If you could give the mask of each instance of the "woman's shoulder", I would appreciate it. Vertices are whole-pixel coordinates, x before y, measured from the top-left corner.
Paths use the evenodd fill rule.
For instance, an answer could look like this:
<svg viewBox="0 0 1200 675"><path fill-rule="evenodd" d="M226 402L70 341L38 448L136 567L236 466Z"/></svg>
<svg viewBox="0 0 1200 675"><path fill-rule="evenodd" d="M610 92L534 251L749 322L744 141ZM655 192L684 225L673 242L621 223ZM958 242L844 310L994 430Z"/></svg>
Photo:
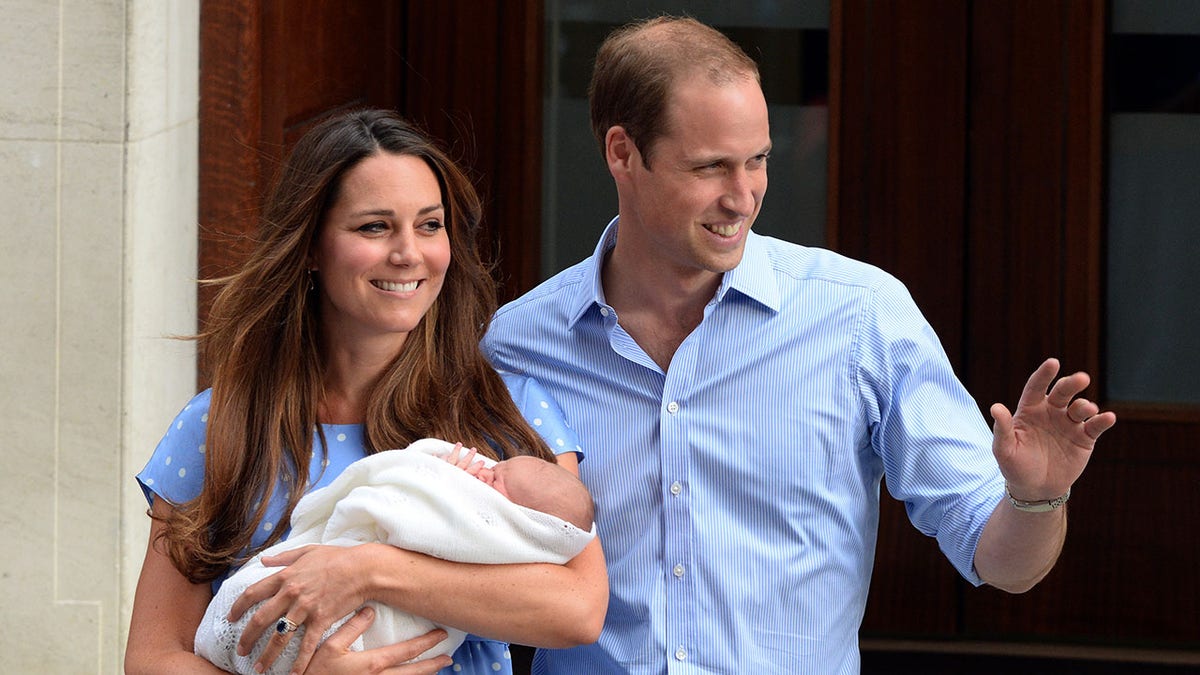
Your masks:
<svg viewBox="0 0 1200 675"><path fill-rule="evenodd" d="M556 414L561 414L555 401L546 389L535 379L530 376L498 369L497 372L508 389L513 400L519 410L528 417L532 414L537 415L539 410L552 411Z"/></svg>
<svg viewBox="0 0 1200 675"><path fill-rule="evenodd" d="M201 427L206 425L211 402L212 388L206 388L195 395L189 400L175 417L171 428L179 428L181 423L184 427L191 422L197 422Z"/></svg>
<svg viewBox="0 0 1200 675"><path fill-rule="evenodd" d="M554 454L569 452L583 453L576 434L567 421L563 412L554 398L537 380L526 375L498 370L499 375L508 388L517 407L530 425L546 442Z"/></svg>
<svg viewBox="0 0 1200 675"><path fill-rule="evenodd" d="M193 397L173 419L138 478L146 497L150 498L152 492L174 503L187 502L199 493L203 475L206 432L211 391L207 389Z"/></svg>

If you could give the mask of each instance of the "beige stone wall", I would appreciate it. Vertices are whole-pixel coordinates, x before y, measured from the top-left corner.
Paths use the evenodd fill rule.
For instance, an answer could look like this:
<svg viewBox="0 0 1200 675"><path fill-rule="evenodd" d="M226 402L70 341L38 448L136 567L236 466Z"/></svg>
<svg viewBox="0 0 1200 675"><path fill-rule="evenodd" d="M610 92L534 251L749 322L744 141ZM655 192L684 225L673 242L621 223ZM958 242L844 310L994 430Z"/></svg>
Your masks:
<svg viewBox="0 0 1200 675"><path fill-rule="evenodd" d="M194 347L164 336L193 332L195 325L198 27L198 0L0 0L0 249L0 428L0 537L0 671L28 673L120 673L132 595L149 531L144 503L133 479L172 416L194 389Z"/></svg>

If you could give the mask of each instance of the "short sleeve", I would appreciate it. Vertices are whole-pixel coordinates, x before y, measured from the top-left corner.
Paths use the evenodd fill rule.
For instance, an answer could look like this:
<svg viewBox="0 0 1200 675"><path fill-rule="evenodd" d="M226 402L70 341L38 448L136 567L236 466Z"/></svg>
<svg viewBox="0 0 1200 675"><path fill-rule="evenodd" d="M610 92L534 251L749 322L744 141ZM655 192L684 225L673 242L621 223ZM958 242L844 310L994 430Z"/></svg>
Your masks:
<svg viewBox="0 0 1200 675"><path fill-rule="evenodd" d="M510 647L505 643L478 637L474 635L469 636L452 656L452 665L441 670L438 675L512 675L513 671Z"/></svg>
<svg viewBox="0 0 1200 675"><path fill-rule="evenodd" d="M149 461L137 477L147 502L152 505L154 496L160 497L173 504L180 504L191 500L199 495L203 483L206 430L211 390L205 390L193 398L174 419L161 439Z"/></svg>
<svg viewBox="0 0 1200 675"><path fill-rule="evenodd" d="M575 431L569 426L561 409L552 396L535 380L530 377L502 371L498 372L507 386L518 408L532 427L546 442L553 453L558 454L569 452L577 453L579 461L583 460L584 454Z"/></svg>

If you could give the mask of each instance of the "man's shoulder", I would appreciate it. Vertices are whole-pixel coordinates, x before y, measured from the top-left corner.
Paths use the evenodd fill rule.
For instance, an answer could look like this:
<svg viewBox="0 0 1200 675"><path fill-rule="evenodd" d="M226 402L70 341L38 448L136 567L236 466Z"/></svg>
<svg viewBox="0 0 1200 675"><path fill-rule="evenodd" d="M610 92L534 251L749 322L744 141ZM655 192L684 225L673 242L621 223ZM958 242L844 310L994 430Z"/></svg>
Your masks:
<svg viewBox="0 0 1200 675"><path fill-rule="evenodd" d="M493 318L493 324L523 317L532 312L541 315L555 307L565 311L570 311L570 306L595 276L591 260L587 259L563 270L543 281L530 290L500 307Z"/></svg>
<svg viewBox="0 0 1200 675"><path fill-rule="evenodd" d="M874 288L898 282L893 276L878 267L825 248L802 245L768 236L758 236L763 251L776 275L797 281L815 281L844 286Z"/></svg>

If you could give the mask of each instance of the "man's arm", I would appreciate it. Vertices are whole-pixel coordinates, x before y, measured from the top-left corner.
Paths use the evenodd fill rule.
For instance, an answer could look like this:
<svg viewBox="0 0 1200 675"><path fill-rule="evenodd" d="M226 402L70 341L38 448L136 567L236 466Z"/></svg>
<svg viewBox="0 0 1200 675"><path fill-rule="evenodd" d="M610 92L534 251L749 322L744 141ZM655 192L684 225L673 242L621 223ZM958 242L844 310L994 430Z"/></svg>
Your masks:
<svg viewBox="0 0 1200 675"><path fill-rule="evenodd" d="M1060 368L1057 359L1048 359L1032 374L1023 391L1014 415L999 402L991 407L994 424L993 452L1008 486L1009 496L1023 502L1048 502L1063 497L1083 472L1100 435L1116 423L1116 415L1110 411L1101 413L1095 402L1075 397L1089 385L1090 377L1081 372L1053 381ZM1067 527L1065 505L1035 513L1019 510L1007 496L995 509L983 531L975 555L975 569L986 583L1010 592L1019 593L1029 590L1049 572L1061 551Z"/></svg>

